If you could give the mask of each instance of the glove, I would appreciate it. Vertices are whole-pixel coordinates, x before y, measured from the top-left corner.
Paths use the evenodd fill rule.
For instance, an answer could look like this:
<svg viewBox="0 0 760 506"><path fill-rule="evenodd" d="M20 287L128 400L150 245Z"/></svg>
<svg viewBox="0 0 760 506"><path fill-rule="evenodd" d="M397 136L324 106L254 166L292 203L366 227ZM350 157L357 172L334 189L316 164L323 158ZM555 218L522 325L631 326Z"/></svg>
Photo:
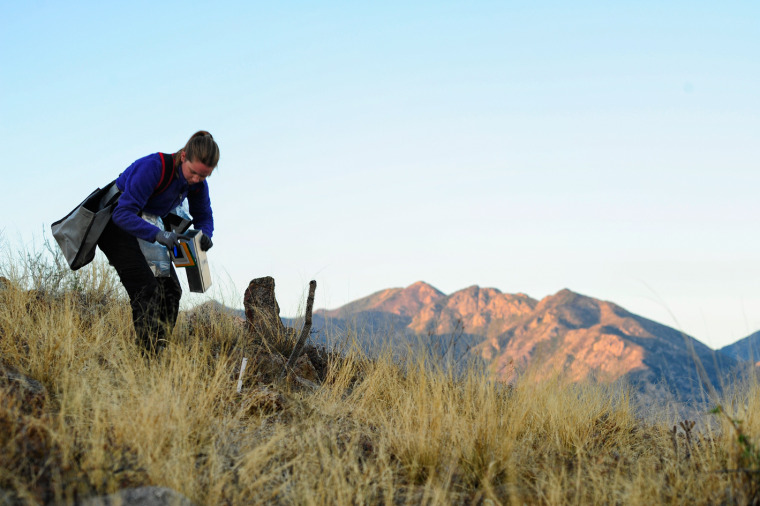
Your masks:
<svg viewBox="0 0 760 506"><path fill-rule="evenodd" d="M200 240L200 244L201 248L202 251L206 251L210 249L213 245L211 238L205 235L203 235Z"/></svg>
<svg viewBox="0 0 760 506"><path fill-rule="evenodd" d="M181 245L177 234L173 232L165 231L161 231L156 234L155 241L171 249L172 248Z"/></svg>

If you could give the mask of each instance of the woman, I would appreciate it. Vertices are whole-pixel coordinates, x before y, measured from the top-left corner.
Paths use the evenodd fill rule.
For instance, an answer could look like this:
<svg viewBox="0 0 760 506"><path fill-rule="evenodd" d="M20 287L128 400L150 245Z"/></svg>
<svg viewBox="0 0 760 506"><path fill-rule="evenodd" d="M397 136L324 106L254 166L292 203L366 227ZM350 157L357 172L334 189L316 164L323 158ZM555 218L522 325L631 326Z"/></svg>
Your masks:
<svg viewBox="0 0 760 506"><path fill-rule="evenodd" d="M194 226L203 232L201 248L205 251L211 248L214 225L206 178L210 176L219 161L219 149L211 134L205 131L198 131L190 138L184 148L172 155L156 153L137 160L118 176L116 184L122 193L110 220L97 244L115 268L129 296L137 340L148 352L157 353L164 347L178 316L181 288L173 265L169 277L156 277L141 250L138 238L151 243L156 242L170 248L179 244L177 233L160 229L142 218L141 212L164 217L187 198Z"/></svg>

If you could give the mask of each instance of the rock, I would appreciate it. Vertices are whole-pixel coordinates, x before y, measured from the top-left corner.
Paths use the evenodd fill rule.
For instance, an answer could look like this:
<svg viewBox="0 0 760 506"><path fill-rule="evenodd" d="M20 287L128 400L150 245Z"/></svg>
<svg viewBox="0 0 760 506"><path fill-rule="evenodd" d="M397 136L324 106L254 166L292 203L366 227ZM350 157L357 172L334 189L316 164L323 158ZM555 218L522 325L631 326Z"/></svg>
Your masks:
<svg viewBox="0 0 760 506"><path fill-rule="evenodd" d="M0 488L0 505L4 506L9 505L25 504L17 496L13 491L8 490ZM0 288L2 288L1 284Z"/></svg>
<svg viewBox="0 0 760 506"><path fill-rule="evenodd" d="M285 359L280 355L276 353L261 353L253 358L252 363L248 366L253 366L253 370L259 383L271 383L277 378L285 366Z"/></svg>
<svg viewBox="0 0 760 506"><path fill-rule="evenodd" d="M289 378L293 384L307 389L313 391L319 390L319 384L313 382L295 375L290 377Z"/></svg>
<svg viewBox="0 0 760 506"><path fill-rule="evenodd" d="M270 383L275 382L285 368L286 362L283 356L276 353L270 353L264 352L253 357L248 365L254 373L257 383ZM291 373L312 383L316 383L320 381L319 375L307 354L303 354L298 359Z"/></svg>
<svg viewBox="0 0 760 506"><path fill-rule="evenodd" d="M185 496L169 488L148 486L136 488L124 489L107 496L97 497L92 497L80 502L80 506L114 506L118 505L125 506L193 506L193 503Z"/></svg>
<svg viewBox="0 0 760 506"><path fill-rule="evenodd" d="M319 382L319 378L316 369L309 358L306 354L300 356L296 362L293 372L299 377L307 380L313 383Z"/></svg>
<svg viewBox="0 0 760 506"><path fill-rule="evenodd" d="M23 412L27 414L37 413L41 413L46 402L48 396L46 388L38 381L28 377L16 371L0 362L0 387L8 393L10 397L18 399Z"/></svg>
<svg viewBox="0 0 760 506"><path fill-rule="evenodd" d="M260 386L251 391L248 395L248 399L249 411L256 411L268 413L273 413L283 411L287 406L287 401L282 394L266 386Z"/></svg>
<svg viewBox="0 0 760 506"><path fill-rule="evenodd" d="M0 460L3 468L12 470L13 482L3 481L3 485L10 483L36 483L40 484L31 492L42 505L48 503L53 497L49 484L52 479L51 469L56 468L57 450L48 428L51 424L50 415L46 413L48 396L47 391L41 383L20 373L0 361L0 449ZM31 499L22 500L16 497L12 491L0 489L0 505L27 504Z"/></svg>
<svg viewBox="0 0 760 506"><path fill-rule="evenodd" d="M329 365L329 356L325 348L312 345L307 345L304 350L304 353L308 356L310 361L315 368L320 382L325 380L327 376Z"/></svg>

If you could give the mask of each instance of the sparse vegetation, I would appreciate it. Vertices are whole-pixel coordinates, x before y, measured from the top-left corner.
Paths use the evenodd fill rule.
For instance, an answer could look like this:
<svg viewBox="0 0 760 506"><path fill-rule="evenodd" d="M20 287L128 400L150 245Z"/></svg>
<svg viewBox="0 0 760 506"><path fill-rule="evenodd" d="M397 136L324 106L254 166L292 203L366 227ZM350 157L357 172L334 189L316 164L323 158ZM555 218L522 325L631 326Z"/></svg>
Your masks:
<svg viewBox="0 0 760 506"><path fill-rule="evenodd" d="M371 360L350 346L343 354L322 354L318 389L274 380L260 356L287 352L288 344L266 335L249 335L235 318L222 312L181 316L171 344L158 359L146 361L133 342L129 306L106 266L97 264L78 274L78 283L65 285L70 274L34 255L5 265L0 285L0 503L64 504L129 487L159 485L172 488L199 504L742 504L758 503L760 383L753 377L726 395L725 410L733 415L707 417L704 423L668 419L663 410L660 423L638 419L634 400L625 388L565 382L560 376L538 382L526 372L507 386L475 370L461 374L411 355L400 365L390 352ZM241 357L251 357L241 394L235 392Z"/></svg>

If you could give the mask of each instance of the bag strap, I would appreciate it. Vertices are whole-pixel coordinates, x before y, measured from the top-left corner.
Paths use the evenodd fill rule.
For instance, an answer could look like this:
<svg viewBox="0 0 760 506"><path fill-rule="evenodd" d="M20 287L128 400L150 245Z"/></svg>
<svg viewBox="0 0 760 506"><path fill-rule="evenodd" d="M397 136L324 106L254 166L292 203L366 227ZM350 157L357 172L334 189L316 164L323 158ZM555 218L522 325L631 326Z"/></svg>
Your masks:
<svg viewBox="0 0 760 506"><path fill-rule="evenodd" d="M159 153L162 165L162 170L161 177L153 192L153 196L160 194L167 190L173 180L175 173L174 160L172 154Z"/></svg>
<svg viewBox="0 0 760 506"><path fill-rule="evenodd" d="M161 177L151 196L156 196L166 191L171 184L176 174L174 163L173 154L159 153L162 164L162 172ZM200 185L195 185L196 187L190 191L190 194L197 194L201 189Z"/></svg>
<svg viewBox="0 0 760 506"><path fill-rule="evenodd" d="M99 203L99 209L103 209L109 205L115 202L115 197L119 196L121 192L114 181L108 184L108 189L101 199Z"/></svg>

